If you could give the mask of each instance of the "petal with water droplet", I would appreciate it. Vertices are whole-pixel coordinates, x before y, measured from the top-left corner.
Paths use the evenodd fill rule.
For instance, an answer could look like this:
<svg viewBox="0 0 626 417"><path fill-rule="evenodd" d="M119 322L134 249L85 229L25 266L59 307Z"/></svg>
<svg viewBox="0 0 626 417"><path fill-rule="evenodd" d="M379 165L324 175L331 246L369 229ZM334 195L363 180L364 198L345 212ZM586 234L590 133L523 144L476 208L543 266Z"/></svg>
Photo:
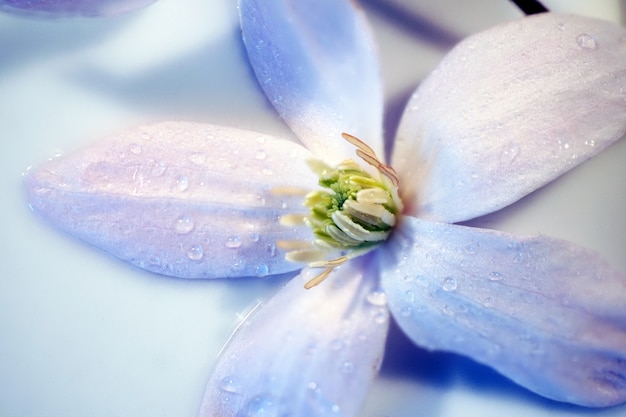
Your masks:
<svg viewBox="0 0 626 417"><path fill-rule="evenodd" d="M332 416L355 416L364 401L367 390L381 363L388 325L388 309L376 294L377 269L366 256L352 261L336 269L324 282L309 290L304 289L304 284L318 274L321 270L306 269L292 280L271 299L258 307L236 331L220 356L207 385L200 416L238 417L263 415L315 417Z"/></svg>
<svg viewBox="0 0 626 417"><path fill-rule="evenodd" d="M154 272L188 278L203 277L212 278L276 274L297 269L298 265L286 261L276 242L283 240L311 240L310 231L304 226L284 226L279 224L280 216L303 210L302 198L275 191L291 187L315 187L317 180L304 161L312 156L306 149L295 143L240 129L184 122L166 122L127 130L74 154L52 160L27 176L31 206L58 227L122 259ZM261 148L267 155L263 160L254 157Z"/></svg>
<svg viewBox="0 0 626 417"><path fill-rule="evenodd" d="M135 10L146 6L157 0L101 0L97 1L89 0L66 0L44 1L20 0L0 0L0 11L21 14L40 16L58 17L63 16L81 16L88 17L117 15Z"/></svg>
<svg viewBox="0 0 626 417"><path fill-rule="evenodd" d="M451 351L469 356L492 367L527 388L549 398L589 406L607 406L626 402L626 276L610 266L596 254L564 241L542 236L521 238L498 232L455 225L432 223L405 216L402 224L382 251L381 260L388 264L383 267L382 285L387 293L389 307L400 326L418 345L431 349ZM454 278L454 286L449 285L449 277Z"/></svg>
<svg viewBox="0 0 626 417"><path fill-rule="evenodd" d="M468 38L449 53L439 66L420 86L408 104L400 126L394 150L393 165L400 175L405 206L412 206L412 214L437 221L458 222L492 212L516 201L594 155L625 134L626 126L626 29L611 23L589 18L551 14L541 14L510 22Z"/></svg>
<svg viewBox="0 0 626 417"><path fill-rule="evenodd" d="M261 86L272 103L290 127L312 151L333 165L353 155L355 150L341 138L342 131L356 136L368 143L383 159L382 142L382 90L377 59L371 33L361 10L357 10L354 4L346 1L322 0L313 2L293 1L268 1L240 0L240 8L242 32L249 58Z"/></svg>

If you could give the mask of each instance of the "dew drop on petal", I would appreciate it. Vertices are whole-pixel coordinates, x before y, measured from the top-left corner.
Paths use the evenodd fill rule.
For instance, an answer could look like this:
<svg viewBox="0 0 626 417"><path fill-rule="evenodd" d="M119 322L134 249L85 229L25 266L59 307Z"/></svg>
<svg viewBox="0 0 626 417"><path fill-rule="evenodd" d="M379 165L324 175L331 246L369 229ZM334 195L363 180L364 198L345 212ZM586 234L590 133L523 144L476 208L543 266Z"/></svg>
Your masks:
<svg viewBox="0 0 626 417"><path fill-rule="evenodd" d="M280 417L278 403L269 395L262 394L256 396L247 403L238 415L238 417Z"/></svg>
<svg viewBox="0 0 626 417"><path fill-rule="evenodd" d="M240 393L241 387L238 379L230 376L227 376L220 381L219 385L219 389L224 392L235 394Z"/></svg>
<svg viewBox="0 0 626 417"><path fill-rule="evenodd" d="M591 50L595 50L598 46L596 40L590 35L586 33L584 33L577 36L576 41L579 46L584 49Z"/></svg>
<svg viewBox="0 0 626 417"><path fill-rule="evenodd" d="M255 275L259 277L267 276L269 273L269 269L268 265L264 264L260 264L262 265L258 265L255 269Z"/></svg>
<svg viewBox="0 0 626 417"><path fill-rule="evenodd" d="M181 234L186 234L191 232L195 227L193 219L190 216L184 215L178 218L175 223L174 228L176 233Z"/></svg>
<svg viewBox="0 0 626 417"><path fill-rule="evenodd" d="M387 300L385 292L380 289L375 289L368 294L366 298L369 303L375 306L384 306L387 304Z"/></svg>
<svg viewBox="0 0 626 417"><path fill-rule="evenodd" d="M331 340L330 346L331 350L336 351L338 351L342 349L344 344L342 340L338 338Z"/></svg>
<svg viewBox="0 0 626 417"><path fill-rule="evenodd" d="M442 288L446 291L455 291L457 288L457 282L455 278L453 277L448 277L443 280L442 284Z"/></svg>
<svg viewBox="0 0 626 417"><path fill-rule="evenodd" d="M491 281L499 281L503 279L503 274L497 271L493 271L489 274L488 279Z"/></svg>
<svg viewBox="0 0 626 417"><path fill-rule="evenodd" d="M198 165L202 165L205 163L206 159L206 154L205 154L201 152L194 152L189 155L188 158L193 164Z"/></svg>
<svg viewBox="0 0 626 417"><path fill-rule="evenodd" d="M191 260L197 261L202 259L204 254L203 247L200 245L193 245L188 249L187 254L188 258Z"/></svg>
<svg viewBox="0 0 626 417"><path fill-rule="evenodd" d="M189 187L189 180L187 176L185 175L180 175L176 180L175 189L180 192L182 192L186 191Z"/></svg>
<svg viewBox="0 0 626 417"><path fill-rule="evenodd" d="M241 239L239 236L233 235L229 236L227 240L225 245L229 248L234 249L241 247L242 243Z"/></svg>
<svg viewBox="0 0 626 417"><path fill-rule="evenodd" d="M412 309L409 307L403 307L400 313L402 317L410 317L412 313Z"/></svg>
<svg viewBox="0 0 626 417"><path fill-rule="evenodd" d="M261 149L256 152L255 157L256 159L261 160L265 159L267 156L267 152L264 150Z"/></svg>
<svg viewBox="0 0 626 417"><path fill-rule="evenodd" d="M133 143L129 145L129 151L134 154L137 155L141 153L142 149L141 145L137 143Z"/></svg>
<svg viewBox="0 0 626 417"><path fill-rule="evenodd" d="M350 361L344 361L341 367L341 371L344 373L351 373L354 369L354 364Z"/></svg>
<svg viewBox="0 0 626 417"><path fill-rule="evenodd" d="M259 234L253 232L249 234L249 237L252 242L258 242L260 237L259 238Z"/></svg>

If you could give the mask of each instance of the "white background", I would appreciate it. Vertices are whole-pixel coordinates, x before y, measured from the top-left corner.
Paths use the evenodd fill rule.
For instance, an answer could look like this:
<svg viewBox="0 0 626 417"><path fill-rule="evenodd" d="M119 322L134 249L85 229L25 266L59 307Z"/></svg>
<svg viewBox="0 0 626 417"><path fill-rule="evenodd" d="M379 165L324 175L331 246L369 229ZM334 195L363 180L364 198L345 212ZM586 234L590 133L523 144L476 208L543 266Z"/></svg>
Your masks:
<svg viewBox="0 0 626 417"><path fill-rule="evenodd" d="M245 279L237 281L186 281L158 276L131 267L50 227L29 210L22 185L22 172L58 153L67 153L115 131L147 121L183 119L232 125L284 136L290 136L257 89L239 41L235 0L162 0L144 10L115 18L42 20L0 15L0 328L0 416L100 417L121 416L195 416L208 374L218 352L239 319L255 301L272 293L278 285L270 279ZM361 416L371 417L566 416L626 416L626 406L596 412L551 402L524 391L486 368L458 356L428 353L408 343L397 330L392 331L386 361ZM622 140L597 157L515 205L478 222L483 226L523 233L541 233L562 237L599 251L617 267L626 272L626 228L623 214L626 210L626 141ZM392 131L403 101L455 42L475 31L521 15L507 0L448 0L439 2L398 0L434 26L430 30L402 25L379 7L367 7L379 39L389 107L388 129ZM562 1L545 1L553 10L576 12L624 22L625 13L618 1Z"/></svg>

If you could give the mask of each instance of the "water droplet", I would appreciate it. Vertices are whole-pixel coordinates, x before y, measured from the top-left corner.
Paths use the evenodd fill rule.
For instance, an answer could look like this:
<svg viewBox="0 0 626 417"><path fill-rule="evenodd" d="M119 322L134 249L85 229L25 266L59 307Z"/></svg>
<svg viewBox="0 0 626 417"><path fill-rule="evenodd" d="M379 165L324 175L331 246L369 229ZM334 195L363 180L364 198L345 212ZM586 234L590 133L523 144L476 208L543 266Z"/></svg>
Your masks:
<svg viewBox="0 0 626 417"><path fill-rule="evenodd" d="M468 254L476 254L480 245L477 243L471 243L466 245L465 244L464 251Z"/></svg>
<svg viewBox="0 0 626 417"><path fill-rule="evenodd" d="M137 143L133 143L129 145L129 151L134 154L137 155L141 153L142 149L141 145Z"/></svg>
<svg viewBox="0 0 626 417"><path fill-rule="evenodd" d="M331 350L336 351L338 351L342 349L343 347L343 342L341 339L337 338L331 341L330 346Z"/></svg>
<svg viewBox="0 0 626 417"><path fill-rule="evenodd" d="M270 257L275 257L276 255L276 248L275 244L268 244L266 249L267 253Z"/></svg>
<svg viewBox="0 0 626 417"><path fill-rule="evenodd" d="M262 265L258 265L255 269L255 275L259 277L267 276L269 273L269 269L268 265L264 264L260 264Z"/></svg>
<svg viewBox="0 0 626 417"><path fill-rule="evenodd" d="M409 303L413 303L415 300L415 295L413 291L409 290L407 290L405 294L406 294L406 299Z"/></svg>
<svg viewBox="0 0 626 417"><path fill-rule="evenodd" d="M258 233L254 233L254 232L249 234L249 237L252 242L258 242L260 237Z"/></svg>
<svg viewBox="0 0 626 417"><path fill-rule="evenodd" d="M317 384L313 381L312 381L308 383L307 386L308 389L313 390L317 389Z"/></svg>
<svg viewBox="0 0 626 417"><path fill-rule="evenodd" d="M261 149L256 152L255 157L256 159L261 160L265 159L267 156L267 152Z"/></svg>
<svg viewBox="0 0 626 417"><path fill-rule="evenodd" d="M344 361L341 367L341 371L344 373L351 373L354 369L354 364L350 361Z"/></svg>
<svg viewBox="0 0 626 417"><path fill-rule="evenodd" d="M266 140L264 136L258 136L256 139L259 144L264 144Z"/></svg>
<svg viewBox="0 0 626 417"><path fill-rule="evenodd" d="M237 378L232 378L234 377L227 376L220 381L219 385L219 389L224 392L235 394L239 394L241 389L240 383L239 382Z"/></svg>
<svg viewBox="0 0 626 417"><path fill-rule="evenodd" d="M520 149L519 145L515 144L516 143L512 143L505 147L505 148L503 152L503 156L504 156L506 160L507 158L509 163L512 163L517 157L519 155Z"/></svg>
<svg viewBox="0 0 626 417"><path fill-rule="evenodd" d="M162 161L153 161L154 165L151 168L150 172L152 176L162 176L166 169L166 164Z"/></svg>
<svg viewBox="0 0 626 417"><path fill-rule="evenodd" d="M262 171L263 174L269 176L273 175L273 173L272 169L268 168L263 168Z"/></svg>
<svg viewBox="0 0 626 417"><path fill-rule="evenodd" d="M584 143L586 146L595 147L596 143L595 140L591 139L590 140L586 140Z"/></svg>
<svg viewBox="0 0 626 417"><path fill-rule="evenodd" d="M187 254L188 258L191 260L197 261L202 259L203 255L204 255L203 248L201 245L193 245L188 249Z"/></svg>
<svg viewBox="0 0 626 417"><path fill-rule="evenodd" d="M497 271L492 271L489 275L488 277L490 281L499 281L503 279L503 274Z"/></svg>
<svg viewBox="0 0 626 417"><path fill-rule="evenodd" d="M387 320L387 315L385 311L381 311L374 315L374 321L378 324L382 324L386 322Z"/></svg>
<svg viewBox="0 0 626 417"><path fill-rule="evenodd" d="M176 180L175 189L180 192L182 192L186 191L189 187L189 180L187 176L185 175L180 175Z"/></svg>
<svg viewBox="0 0 626 417"><path fill-rule="evenodd" d="M188 158L192 163L198 165L202 165L205 163L206 159L206 154L205 154L201 152L194 152L189 155Z"/></svg>
<svg viewBox="0 0 626 417"><path fill-rule="evenodd" d="M262 394L256 396L246 404L238 415L238 417L278 417L281 415L277 402L269 395Z"/></svg>
<svg viewBox="0 0 626 417"><path fill-rule="evenodd" d="M590 50L594 50L597 49L598 45L595 39L591 35L584 33L577 36L576 41L579 46L584 49Z"/></svg>
<svg viewBox="0 0 626 417"><path fill-rule="evenodd" d="M182 215L184 216L179 217L175 222L174 228L176 233L181 234L186 234L190 232L194 229L194 222L192 218L186 215Z"/></svg>
<svg viewBox="0 0 626 417"><path fill-rule="evenodd" d="M226 242L226 247L233 249L241 247L242 243L241 239L239 236L234 235L230 236L229 236Z"/></svg>
<svg viewBox="0 0 626 417"><path fill-rule="evenodd" d="M244 269L245 265L245 260L241 259L237 259L230 267L230 270L233 272L239 272Z"/></svg>
<svg viewBox="0 0 626 417"><path fill-rule="evenodd" d="M442 284L442 288L446 291L453 291L457 289L457 282L455 278L452 277L448 277L443 280Z"/></svg>
<svg viewBox="0 0 626 417"><path fill-rule="evenodd" d="M410 317L412 313L412 309L409 307L403 307L400 313L402 317Z"/></svg>
<svg viewBox="0 0 626 417"><path fill-rule="evenodd" d="M380 289L375 289L368 294L366 298L369 303L375 306L384 306L387 304L387 300L386 295L384 291Z"/></svg>
<svg viewBox="0 0 626 417"><path fill-rule="evenodd" d="M558 30L563 31L565 29L565 25L562 23L558 23L556 26Z"/></svg>

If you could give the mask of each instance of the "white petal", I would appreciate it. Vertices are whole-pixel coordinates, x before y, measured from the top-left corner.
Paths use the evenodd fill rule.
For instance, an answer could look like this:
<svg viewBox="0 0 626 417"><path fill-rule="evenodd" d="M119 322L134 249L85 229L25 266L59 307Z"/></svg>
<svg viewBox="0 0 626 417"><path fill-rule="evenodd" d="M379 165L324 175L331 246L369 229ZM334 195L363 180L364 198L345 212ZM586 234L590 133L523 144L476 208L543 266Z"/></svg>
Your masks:
<svg viewBox="0 0 626 417"><path fill-rule="evenodd" d="M27 176L31 206L58 227L124 260L157 273L189 278L202 277L211 278L275 274L297 269L298 265L287 262L275 243L281 240L310 240L312 236L306 227L287 227L279 224L279 216L302 211L302 199L275 193L279 187L316 187L316 177L309 170L304 161L312 155L300 145L253 132L233 128L182 122L167 122L130 129L77 153L51 161Z"/></svg>
<svg viewBox="0 0 626 417"><path fill-rule="evenodd" d="M383 275L382 284L388 295L390 309L403 330L418 344L427 348L462 353L490 366L527 388L549 398L589 406L606 406L626 402L626 277L612 268L597 255L567 242L542 236L523 238L493 231L423 221L405 216L401 229L397 230L386 248L389 265Z"/></svg>
<svg viewBox="0 0 626 417"><path fill-rule="evenodd" d="M298 0L278 0L268 1L240 0L241 26L249 58L259 81L267 96L287 123L309 149L329 163L334 164L354 155L354 149L341 138L341 132L351 133L367 143L383 158L382 143L382 90L377 59L369 27L361 10L356 10L352 2L329 0L306 1Z"/></svg>
<svg viewBox="0 0 626 417"><path fill-rule="evenodd" d="M452 51L418 89L406 107L395 146L393 164L400 176L405 205L412 206L412 214L437 221L457 222L495 211L519 199L594 155L625 134L626 126L626 30L612 23L582 17L542 14L511 22L468 38Z"/></svg>
<svg viewBox="0 0 626 417"><path fill-rule="evenodd" d="M0 0L0 11L21 14L26 14L38 16L56 17L63 16L83 16L88 17L116 15L144 7L154 2L156 0L72 0L38 1L34 2L31 0Z"/></svg>
<svg viewBox="0 0 626 417"><path fill-rule="evenodd" d="M337 268L324 282L309 290L303 288L305 283L319 273L319 269L307 269L291 281L271 299L256 310L237 330L220 356L208 383L200 415L227 417L260 415L313 417L332 416L354 417L364 401L367 390L381 363L388 325L388 314L384 295L374 289L379 273L366 256Z"/></svg>

